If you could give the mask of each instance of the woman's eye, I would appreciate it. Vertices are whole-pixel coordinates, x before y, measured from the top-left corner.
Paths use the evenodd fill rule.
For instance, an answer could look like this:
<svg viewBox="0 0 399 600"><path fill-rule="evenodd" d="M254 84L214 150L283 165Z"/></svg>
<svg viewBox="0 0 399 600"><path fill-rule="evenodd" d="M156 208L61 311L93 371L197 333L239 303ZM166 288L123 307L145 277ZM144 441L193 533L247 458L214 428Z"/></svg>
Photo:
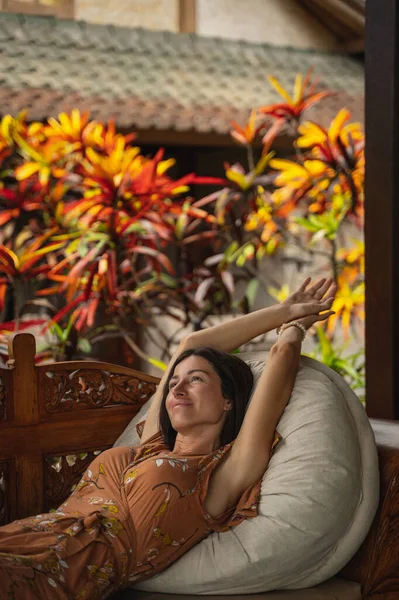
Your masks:
<svg viewBox="0 0 399 600"><path fill-rule="evenodd" d="M199 376L194 376L193 375L192 380L197 380L202 381L202 378Z"/></svg>

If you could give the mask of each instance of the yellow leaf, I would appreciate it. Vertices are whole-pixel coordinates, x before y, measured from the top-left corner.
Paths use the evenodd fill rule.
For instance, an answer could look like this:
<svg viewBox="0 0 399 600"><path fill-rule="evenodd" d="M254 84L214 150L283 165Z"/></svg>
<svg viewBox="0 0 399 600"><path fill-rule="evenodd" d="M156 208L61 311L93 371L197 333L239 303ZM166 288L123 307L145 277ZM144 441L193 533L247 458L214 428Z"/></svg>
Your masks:
<svg viewBox="0 0 399 600"><path fill-rule="evenodd" d="M299 174L303 174L304 170L302 166L296 163L286 159L272 159L269 166L276 170L284 171L289 170L295 173Z"/></svg>
<svg viewBox="0 0 399 600"><path fill-rule="evenodd" d="M39 174L39 181L42 186L46 186L49 180L50 175L51 173L51 169L48 167L44 167L40 169Z"/></svg>
<svg viewBox="0 0 399 600"><path fill-rule="evenodd" d="M71 114L71 118L72 128L75 135L79 135L81 128L81 121L80 112L77 108L73 108Z"/></svg>
<svg viewBox="0 0 399 600"><path fill-rule="evenodd" d="M161 162L157 165L157 172L158 176L163 174L173 166L175 165L176 161L173 157L169 159Z"/></svg>
<svg viewBox="0 0 399 600"><path fill-rule="evenodd" d="M58 116L60 122L62 126L65 133L72 136L73 132L71 126L71 122L69 116L65 113L60 113Z"/></svg>
<svg viewBox="0 0 399 600"><path fill-rule="evenodd" d="M187 186L181 185L183 186L178 186L171 191L172 195L176 195L188 192L190 188Z"/></svg>
<svg viewBox="0 0 399 600"><path fill-rule="evenodd" d="M328 170L326 164L321 161L317 160L305 160L304 162L304 166L307 171L313 175L319 175L324 173Z"/></svg>
<svg viewBox="0 0 399 600"><path fill-rule="evenodd" d="M254 169L254 174L257 176L261 175L265 169L270 160L274 154L275 153L271 152L270 153L263 155L258 162Z"/></svg>
<svg viewBox="0 0 399 600"><path fill-rule="evenodd" d="M0 132L3 137L9 142L13 141L12 140L11 135L11 128L14 122L13 118L10 114L6 114L3 118L0 123Z"/></svg>
<svg viewBox="0 0 399 600"><path fill-rule="evenodd" d="M345 122L350 119L351 113L347 109L343 108L338 113L331 123L328 132L328 136L331 141L335 142L337 139Z"/></svg>
<svg viewBox="0 0 399 600"><path fill-rule="evenodd" d="M35 251L31 252L25 257L25 261L23 262L26 262L26 260L30 260L30 258L46 254L46 253L54 251L59 249L63 247L64 243L62 242L60 243L55 243Z"/></svg>
<svg viewBox="0 0 399 600"><path fill-rule="evenodd" d="M288 104L292 106L292 99L286 90L281 85L275 77L269 74L268 79L271 84L281 96L285 99Z"/></svg>
<svg viewBox="0 0 399 600"><path fill-rule="evenodd" d="M301 135L295 142L298 147L309 147L314 145L323 143L326 139L326 132L319 126L315 123L308 121L306 121L298 127L298 131Z"/></svg>
<svg viewBox="0 0 399 600"><path fill-rule="evenodd" d="M18 256L11 250L7 248L4 248L4 249L8 255L9 255L12 260L14 264L15 269L18 269L20 262Z"/></svg>
<svg viewBox="0 0 399 600"><path fill-rule="evenodd" d="M26 163L17 167L15 171L16 180L21 181L28 178L34 174L35 173L39 171L40 167L39 163L33 162L26 162Z"/></svg>
<svg viewBox="0 0 399 600"><path fill-rule="evenodd" d="M101 164L101 157L93 148L89 147L87 148L86 149L86 155L89 160L93 165L97 165ZM90 162L88 166L92 166L90 164ZM86 167L87 163L85 163Z"/></svg>
<svg viewBox="0 0 399 600"><path fill-rule="evenodd" d="M279 302L282 302L289 296L290 292L289 287L287 284L283 284L281 288L279 289L276 288L272 286L269 286L267 290L270 296L271 296Z"/></svg>
<svg viewBox="0 0 399 600"><path fill-rule="evenodd" d="M249 184L244 174L240 173L239 172L232 169L228 169L227 171L226 169L226 177L231 181L235 182L241 189L245 191L249 188Z"/></svg>
<svg viewBox="0 0 399 600"><path fill-rule="evenodd" d="M342 314L342 318L341 323L342 321L342 327L345 339L348 339L349 335L349 331L351 318L351 312L350 308L344 310Z"/></svg>
<svg viewBox="0 0 399 600"><path fill-rule="evenodd" d="M302 98L302 74L298 73L296 76L294 87L293 99L294 105L298 105L300 101Z"/></svg>
<svg viewBox="0 0 399 600"><path fill-rule="evenodd" d="M100 463L99 468L99 473L106 476L106 475L103 463Z"/></svg>
<svg viewBox="0 0 399 600"><path fill-rule="evenodd" d="M29 228L28 230L24 230L17 235L15 239L15 247L16 249L20 249L32 236L32 232Z"/></svg>

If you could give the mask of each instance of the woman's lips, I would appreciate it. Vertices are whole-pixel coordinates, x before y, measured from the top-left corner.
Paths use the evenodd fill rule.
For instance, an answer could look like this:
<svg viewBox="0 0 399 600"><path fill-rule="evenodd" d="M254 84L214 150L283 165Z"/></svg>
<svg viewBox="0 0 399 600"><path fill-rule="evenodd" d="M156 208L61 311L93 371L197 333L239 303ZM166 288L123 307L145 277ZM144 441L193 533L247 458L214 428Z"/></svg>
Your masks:
<svg viewBox="0 0 399 600"><path fill-rule="evenodd" d="M181 402L175 402L172 407L174 408L184 406L191 406L192 404L193 403Z"/></svg>

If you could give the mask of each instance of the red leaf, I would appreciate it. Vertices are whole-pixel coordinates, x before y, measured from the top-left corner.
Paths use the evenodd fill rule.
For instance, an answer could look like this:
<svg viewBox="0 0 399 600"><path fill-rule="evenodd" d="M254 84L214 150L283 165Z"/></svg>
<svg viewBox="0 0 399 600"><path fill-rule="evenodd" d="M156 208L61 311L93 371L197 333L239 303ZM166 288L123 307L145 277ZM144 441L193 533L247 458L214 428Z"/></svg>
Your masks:
<svg viewBox="0 0 399 600"><path fill-rule="evenodd" d="M192 183L204 185L225 185L223 186L229 185L230 182L226 179L225 178L201 176L197 176L193 175Z"/></svg>
<svg viewBox="0 0 399 600"><path fill-rule="evenodd" d="M92 327L94 324L94 320L95 316L98 306L99 302L99 298L95 298L90 301L87 312L87 323L88 327Z"/></svg>
<svg viewBox="0 0 399 600"><path fill-rule="evenodd" d="M167 256L163 254L159 251L155 249L147 247L139 246L135 246L132 250L135 252L151 256L155 258L165 269L169 274L174 275L174 270L173 266L171 262L167 257Z"/></svg>
<svg viewBox="0 0 399 600"><path fill-rule="evenodd" d="M61 320L64 316L74 308L81 302L84 302L84 294L80 294L75 300L71 302L58 312L51 320L47 322L46 326L42 329L40 333L44 333L51 325L52 322L57 322Z"/></svg>

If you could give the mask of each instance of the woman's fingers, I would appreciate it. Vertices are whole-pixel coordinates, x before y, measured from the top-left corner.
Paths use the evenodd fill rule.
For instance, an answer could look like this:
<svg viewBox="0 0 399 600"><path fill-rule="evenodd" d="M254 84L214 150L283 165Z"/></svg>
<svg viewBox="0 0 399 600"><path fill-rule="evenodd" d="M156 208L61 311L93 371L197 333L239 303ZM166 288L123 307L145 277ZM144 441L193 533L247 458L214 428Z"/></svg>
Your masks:
<svg viewBox="0 0 399 600"><path fill-rule="evenodd" d="M338 286L334 283L328 293L327 298L334 298L337 292L338 288Z"/></svg>
<svg viewBox="0 0 399 600"><path fill-rule="evenodd" d="M310 283L311 279L310 275L309 277L306 278L300 286L298 290L302 292L306 290L307 285Z"/></svg>
<svg viewBox="0 0 399 600"><path fill-rule="evenodd" d="M315 294L316 299L322 299L325 295L330 289L332 284L333 284L333 278L329 278L324 281L323 285L319 288Z"/></svg>
<svg viewBox="0 0 399 600"><path fill-rule="evenodd" d="M326 280L327 279L323 278L312 285L307 292L314 296L318 290L319 290Z"/></svg>
<svg viewBox="0 0 399 600"><path fill-rule="evenodd" d="M331 306L334 301L334 297L327 297L329 298L325 298L319 306L320 308L320 310L325 310L331 307Z"/></svg>
<svg viewBox="0 0 399 600"><path fill-rule="evenodd" d="M321 321L325 320L331 316L337 313L334 312L336 311L331 311L331 310L326 313L323 313L317 316L317 321Z"/></svg>

